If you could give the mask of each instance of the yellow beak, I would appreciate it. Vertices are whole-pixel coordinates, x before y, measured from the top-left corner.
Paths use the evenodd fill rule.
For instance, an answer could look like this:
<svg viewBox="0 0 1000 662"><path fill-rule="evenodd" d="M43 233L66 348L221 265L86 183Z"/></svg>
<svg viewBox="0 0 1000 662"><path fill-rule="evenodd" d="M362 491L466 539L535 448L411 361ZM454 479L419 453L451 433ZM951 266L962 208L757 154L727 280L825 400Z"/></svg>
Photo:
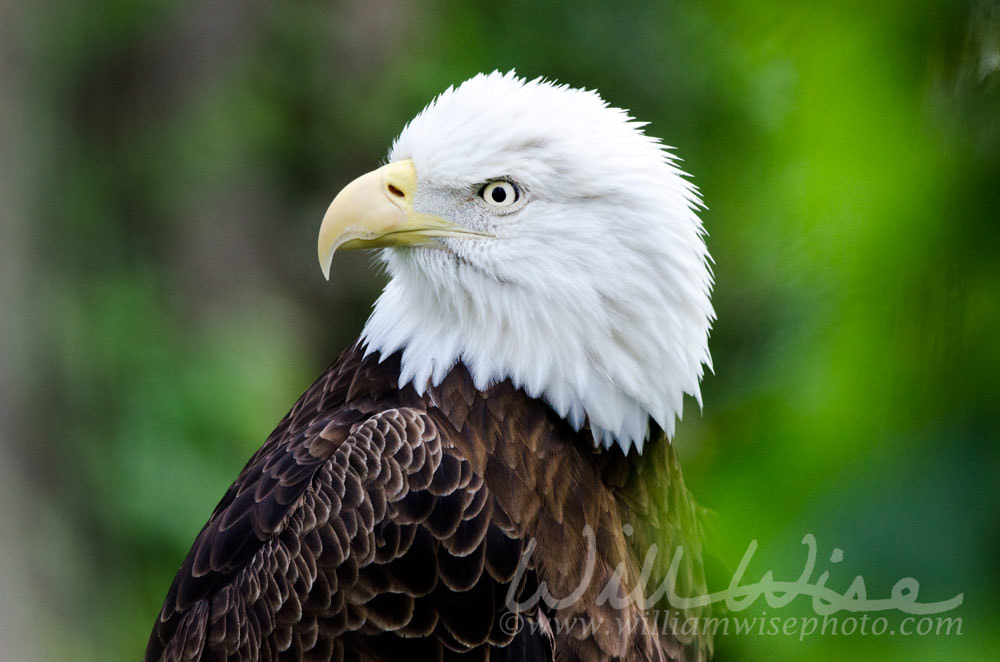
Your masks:
<svg viewBox="0 0 1000 662"><path fill-rule="evenodd" d="M437 237L460 236L483 236L478 233L465 229L437 216L416 212L412 206L416 188L416 171L412 160L406 159L389 164L366 174L349 183L335 198L327 210L321 225L318 240L318 257L323 274L328 280L334 252L339 249L347 250L397 246L434 245Z"/></svg>

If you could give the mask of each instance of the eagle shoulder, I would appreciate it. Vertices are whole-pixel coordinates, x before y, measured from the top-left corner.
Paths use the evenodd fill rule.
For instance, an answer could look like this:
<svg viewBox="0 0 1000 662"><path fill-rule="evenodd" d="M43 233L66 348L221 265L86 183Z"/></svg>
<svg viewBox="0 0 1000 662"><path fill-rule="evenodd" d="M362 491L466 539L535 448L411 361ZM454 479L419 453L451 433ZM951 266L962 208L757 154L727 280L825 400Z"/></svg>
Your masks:
<svg viewBox="0 0 1000 662"><path fill-rule="evenodd" d="M494 501L482 478L448 436L455 433L447 419L419 406L386 406L373 375L359 368L352 375L324 376L308 391L234 482L197 538L172 585L148 644L146 660L257 659L342 659L360 653L377 660L404 656L435 659L447 652L466 652L506 646L515 638L501 622L508 585L513 581L523 545L508 522L494 516Z"/></svg>

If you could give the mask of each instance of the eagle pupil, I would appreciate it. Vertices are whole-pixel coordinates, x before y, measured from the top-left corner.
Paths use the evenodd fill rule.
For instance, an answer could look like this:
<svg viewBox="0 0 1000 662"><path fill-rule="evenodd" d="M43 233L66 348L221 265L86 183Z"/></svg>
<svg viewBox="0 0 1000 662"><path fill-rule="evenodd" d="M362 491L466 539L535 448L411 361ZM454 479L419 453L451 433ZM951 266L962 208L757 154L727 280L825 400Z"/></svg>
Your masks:
<svg viewBox="0 0 1000 662"><path fill-rule="evenodd" d="M491 193L491 196L494 202L498 203L502 203L506 200L507 196L507 192L503 188L498 186L493 189Z"/></svg>

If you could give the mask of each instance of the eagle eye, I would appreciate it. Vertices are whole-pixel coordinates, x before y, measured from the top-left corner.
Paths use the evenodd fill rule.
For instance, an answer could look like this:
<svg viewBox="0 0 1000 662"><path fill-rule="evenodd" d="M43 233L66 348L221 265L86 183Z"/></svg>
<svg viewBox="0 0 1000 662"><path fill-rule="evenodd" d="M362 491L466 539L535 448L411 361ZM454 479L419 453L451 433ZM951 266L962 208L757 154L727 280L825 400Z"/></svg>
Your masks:
<svg viewBox="0 0 1000 662"><path fill-rule="evenodd" d="M504 180L497 180L485 184L480 190L479 195L490 207L503 208L511 206L519 199L520 195L518 188L511 182Z"/></svg>

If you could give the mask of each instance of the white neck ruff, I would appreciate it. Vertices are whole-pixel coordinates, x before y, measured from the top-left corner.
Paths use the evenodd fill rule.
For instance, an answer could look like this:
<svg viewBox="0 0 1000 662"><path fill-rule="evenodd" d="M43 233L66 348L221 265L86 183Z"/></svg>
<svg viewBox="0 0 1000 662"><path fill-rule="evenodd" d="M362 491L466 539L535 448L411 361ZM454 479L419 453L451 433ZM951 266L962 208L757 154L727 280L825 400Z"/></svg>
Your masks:
<svg viewBox="0 0 1000 662"><path fill-rule="evenodd" d="M606 300L601 308L591 307L592 299L571 297L554 299L502 286L484 275L467 273L447 286L436 286L417 266L395 254L386 257L391 272L396 272L376 303L360 337L366 353L379 352L382 360L401 350L400 388L410 383L422 394L429 384L439 385L459 360L467 366L477 388L484 389L507 378L533 398L542 398L577 430L588 421L597 446L619 445L626 453L633 444L640 453L649 434L650 417L672 438L676 418L682 415L684 393L692 394L701 406L700 385L704 365L711 366L706 340L711 308L706 297L693 299L678 297L664 303L664 283L650 283L647 292L632 292L632 298L618 306Z"/></svg>

